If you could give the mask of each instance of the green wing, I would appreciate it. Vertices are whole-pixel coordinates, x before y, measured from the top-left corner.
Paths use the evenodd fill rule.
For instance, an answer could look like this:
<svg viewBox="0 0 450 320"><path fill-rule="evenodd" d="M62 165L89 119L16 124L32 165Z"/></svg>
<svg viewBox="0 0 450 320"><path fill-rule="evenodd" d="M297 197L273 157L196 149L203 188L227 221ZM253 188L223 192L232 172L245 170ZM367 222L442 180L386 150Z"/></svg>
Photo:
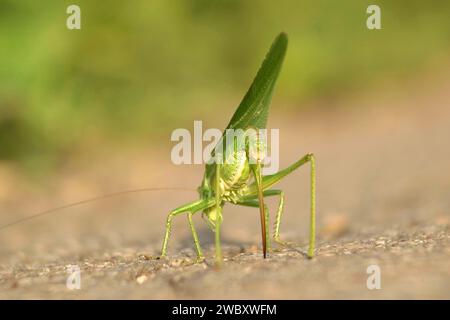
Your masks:
<svg viewBox="0 0 450 320"><path fill-rule="evenodd" d="M269 107L273 90L284 59L288 41L286 33L280 33L274 41L261 66L254 80L239 106L235 112L226 129L245 129L249 127L261 128L262 129L266 127Z"/></svg>

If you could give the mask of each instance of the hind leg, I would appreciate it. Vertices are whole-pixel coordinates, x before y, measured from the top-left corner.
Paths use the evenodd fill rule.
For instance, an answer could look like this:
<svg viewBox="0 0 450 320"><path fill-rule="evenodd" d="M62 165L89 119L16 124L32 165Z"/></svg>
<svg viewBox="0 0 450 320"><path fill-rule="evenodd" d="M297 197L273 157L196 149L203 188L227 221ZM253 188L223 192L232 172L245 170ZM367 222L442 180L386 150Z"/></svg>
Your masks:
<svg viewBox="0 0 450 320"><path fill-rule="evenodd" d="M315 159L314 155L310 153L306 155L288 167L274 174L262 177L262 183L263 189L267 189L278 182L298 168L302 166L307 163L310 163L310 194L311 198L310 217L310 235L308 253L308 257L312 258L314 256L315 242L315 234L316 212L316 200L315 196L316 186L316 176ZM249 198L253 196L257 196L258 186L255 182L249 186L247 193L243 198ZM280 217L279 222L281 219L281 214L278 216Z"/></svg>
<svg viewBox="0 0 450 320"><path fill-rule="evenodd" d="M272 189L274 190L263 190L263 196L266 197L275 196L279 196L279 202L275 220L273 237L273 241L278 244L285 246L289 244L288 243L280 239L280 230L281 220L284 209L284 192L281 190ZM256 196L243 197L244 201L237 203L240 205L255 207L259 206ZM267 208L266 218L266 222L268 225L269 215Z"/></svg>
<svg viewBox="0 0 450 320"><path fill-rule="evenodd" d="M240 201L236 203L238 205L259 208L259 201L257 197ZM269 223L269 211L267 205L264 205L264 212L265 222L267 226ZM267 249L270 249L270 239L269 230L270 229L266 228L266 235L265 233Z"/></svg>

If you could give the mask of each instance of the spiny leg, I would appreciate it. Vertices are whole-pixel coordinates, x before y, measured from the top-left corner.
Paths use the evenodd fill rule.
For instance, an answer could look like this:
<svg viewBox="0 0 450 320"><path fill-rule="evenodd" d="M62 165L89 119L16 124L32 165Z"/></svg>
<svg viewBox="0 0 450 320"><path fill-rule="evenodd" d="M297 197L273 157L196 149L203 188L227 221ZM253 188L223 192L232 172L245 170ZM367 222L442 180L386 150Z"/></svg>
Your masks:
<svg viewBox="0 0 450 320"><path fill-rule="evenodd" d="M275 219L274 230L273 238L275 242L281 245L286 246L288 245L288 243L280 239L280 231L281 219L284 208L284 192L281 190L277 190L273 189L275 190L264 190L263 193L264 197L276 196L280 197L277 211Z"/></svg>
<svg viewBox="0 0 450 320"><path fill-rule="evenodd" d="M274 236L273 234L274 241L282 245L286 245L287 243L281 240L280 237L280 230L281 218L284 208L284 192L281 190L272 189L274 190L264 190L263 192L263 196L266 197L275 196L279 196L280 198L278 207L275 220L274 229Z"/></svg>
<svg viewBox="0 0 450 320"><path fill-rule="evenodd" d="M217 219L215 222L215 259L216 265L220 266L222 264L223 260L221 247L220 232L220 227L222 222L222 218L221 209L218 209L217 214Z"/></svg>
<svg viewBox="0 0 450 320"><path fill-rule="evenodd" d="M212 205L211 201L201 199L187 204L180 207L170 212L167 218L166 226L166 230L161 252L161 258L167 257L167 249L168 243L171 233L173 218L178 215L184 213L188 213L188 215L191 215L198 211L204 210L205 209ZM194 241L199 259L201 259L201 251L198 239L198 236L193 226L192 219L188 217L194 239Z"/></svg>
<svg viewBox="0 0 450 320"><path fill-rule="evenodd" d="M260 211L261 229L262 235L263 253L263 257L265 260L267 251L267 232L266 213L264 201L263 191L261 167L261 162L259 158L256 165L250 165L253 172L256 186L257 192L256 192L259 203L258 207L259 207Z"/></svg>
<svg viewBox="0 0 450 320"><path fill-rule="evenodd" d="M245 199L236 203L236 205L259 208L259 200L255 197L250 197L252 198ZM264 205L264 208L265 222L267 226L269 223L269 210L267 206L268 205ZM267 248L270 249L270 236L268 228L266 230L266 240Z"/></svg>
<svg viewBox="0 0 450 320"><path fill-rule="evenodd" d="M280 198L276 215L274 227L274 232L273 237L274 241L280 245L288 247L289 243L281 240L280 237L280 230L281 218L284 208L284 192L281 190L273 189L271 190L263 190L263 196L266 197L275 196L279 196ZM245 196L242 201L236 204L240 205L255 207L259 207L259 203L257 200L257 196ZM269 225L269 213L266 205L267 214L266 212L266 224ZM269 232L267 229L267 241L269 241Z"/></svg>
<svg viewBox="0 0 450 320"><path fill-rule="evenodd" d="M315 166L315 159L313 155L312 154L310 159L311 165L311 178L310 176L311 182L311 208L310 229L310 245L308 253L308 255L311 259L314 255L315 241L315 232L316 218L315 214L316 210L315 206L316 200L315 202L315 197L316 191L315 193L316 186L315 179L316 181Z"/></svg>
<svg viewBox="0 0 450 320"><path fill-rule="evenodd" d="M188 212L187 216L189 224L194 241L195 247L197 254L197 261L199 262L204 260L204 258L200 244L197 232L196 232L192 218L193 214L194 213Z"/></svg>
<svg viewBox="0 0 450 320"><path fill-rule="evenodd" d="M281 190L265 190L264 192L264 196L279 196L279 202L277 211L275 219L274 228L273 238L276 243L280 245L285 247L289 246L289 242L281 240L280 235L280 228L282 215L284 211L284 197L285 199L284 192Z"/></svg>
<svg viewBox="0 0 450 320"><path fill-rule="evenodd" d="M315 194L316 185L315 162L315 158L313 154L307 154L299 160L290 166L282 170L275 174L263 177L263 184L264 188L268 188L280 180L284 177L298 168L304 164L310 162L311 169L310 174L310 191L311 202L310 213L310 235L308 253L308 257L311 258L314 256L315 242L315 231L316 217ZM280 217L281 220L281 214Z"/></svg>
<svg viewBox="0 0 450 320"><path fill-rule="evenodd" d="M160 258L163 258L167 256L167 249L168 241L170 237L171 234L172 224L173 217L177 215L182 213L183 212L176 213L175 211L171 211L168 216L167 218L166 225L166 230L164 238L162 247L161 252Z"/></svg>
<svg viewBox="0 0 450 320"><path fill-rule="evenodd" d="M216 211L215 232L215 262L217 266L221 265L223 261L221 247L220 232L220 228L222 221L222 210L220 194L220 186L221 170L222 166L220 163L216 163L216 167L215 186L214 190L215 192L215 207Z"/></svg>
<svg viewBox="0 0 450 320"><path fill-rule="evenodd" d="M282 170L275 174L271 175L263 176L262 181L263 189L267 189L298 168L306 163L310 162L311 166L311 187L310 185L311 191L310 228L310 237L309 242L308 257L312 258L314 256L315 240L315 226L316 216L315 195L316 183L315 162L315 158L313 154L307 154L299 160L290 166ZM252 183L249 187L245 197L249 197L257 195L258 189L256 183ZM281 213L280 218L281 220Z"/></svg>

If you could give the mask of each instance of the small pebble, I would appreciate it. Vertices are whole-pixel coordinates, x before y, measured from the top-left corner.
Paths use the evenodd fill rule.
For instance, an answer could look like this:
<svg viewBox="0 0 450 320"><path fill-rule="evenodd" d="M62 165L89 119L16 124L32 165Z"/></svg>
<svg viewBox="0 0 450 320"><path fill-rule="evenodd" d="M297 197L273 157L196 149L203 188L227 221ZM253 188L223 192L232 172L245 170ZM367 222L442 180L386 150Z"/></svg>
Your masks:
<svg viewBox="0 0 450 320"><path fill-rule="evenodd" d="M148 277L146 275L142 275L136 278L137 283L141 285L142 284L148 280Z"/></svg>

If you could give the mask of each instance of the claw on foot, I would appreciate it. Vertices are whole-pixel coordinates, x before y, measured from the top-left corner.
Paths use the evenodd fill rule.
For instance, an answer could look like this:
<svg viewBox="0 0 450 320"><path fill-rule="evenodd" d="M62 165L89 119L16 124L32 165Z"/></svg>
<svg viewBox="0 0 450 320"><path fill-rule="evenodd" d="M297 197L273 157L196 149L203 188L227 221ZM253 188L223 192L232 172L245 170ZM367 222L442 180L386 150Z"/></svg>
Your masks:
<svg viewBox="0 0 450 320"><path fill-rule="evenodd" d="M197 256L196 260L194 260L196 261L194 262L199 264L204 262L205 261L205 257L203 256Z"/></svg>
<svg viewBox="0 0 450 320"><path fill-rule="evenodd" d="M215 260L215 264L214 264L216 269L220 269L222 267L223 263L223 258L221 257L216 257Z"/></svg>
<svg viewBox="0 0 450 320"><path fill-rule="evenodd" d="M283 247L288 248L292 248L295 244L291 242L284 241L279 238L274 238L274 242Z"/></svg>

